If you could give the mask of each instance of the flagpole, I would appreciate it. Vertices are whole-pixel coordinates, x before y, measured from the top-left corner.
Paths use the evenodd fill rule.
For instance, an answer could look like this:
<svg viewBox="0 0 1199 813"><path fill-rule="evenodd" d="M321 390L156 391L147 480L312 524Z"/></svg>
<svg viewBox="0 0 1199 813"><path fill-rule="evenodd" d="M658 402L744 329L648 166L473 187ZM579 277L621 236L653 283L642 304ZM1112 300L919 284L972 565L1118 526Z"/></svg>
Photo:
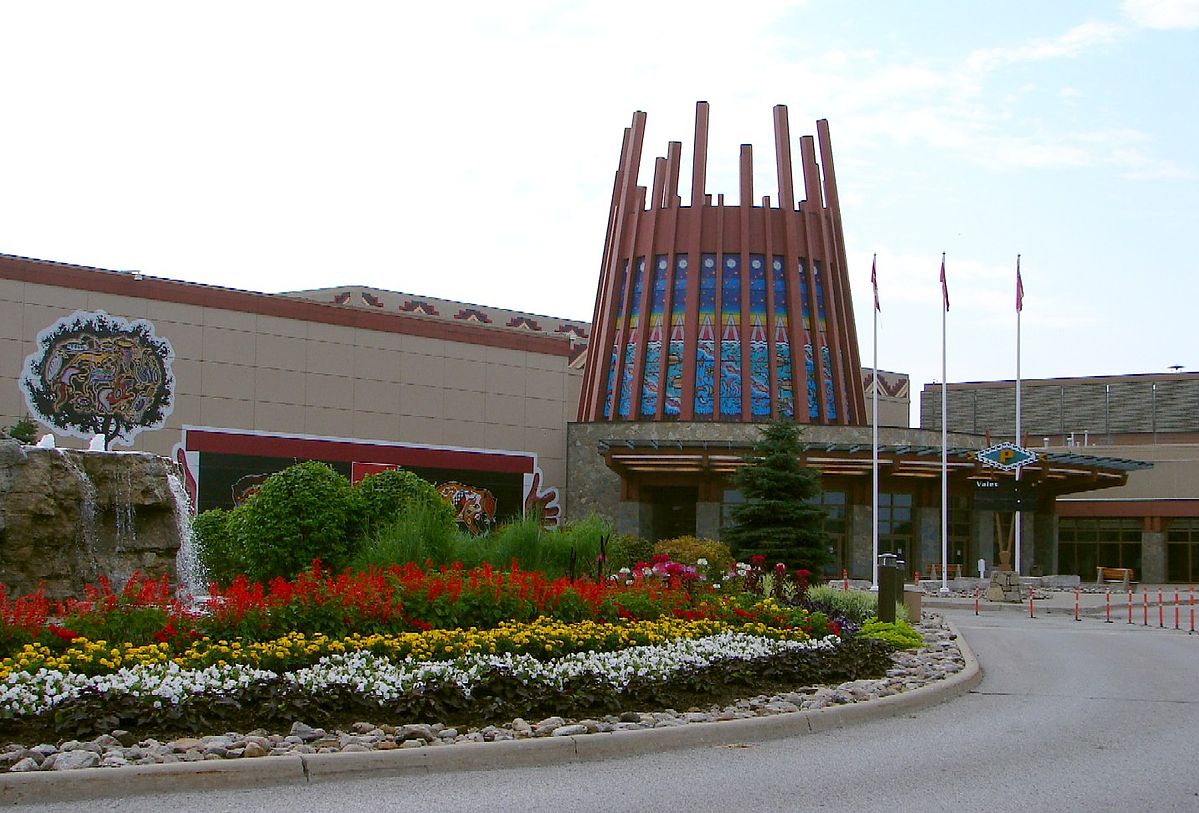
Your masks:
<svg viewBox="0 0 1199 813"><path fill-rule="evenodd" d="M879 305L877 287L876 268L877 254L875 254L872 263L872 285L874 292L873 331L873 382L872 405L872 475L873 497L872 520L872 581L871 590L877 592L879 588L878 569L879 541L879 434L878 391L879 387L878 370L878 323Z"/></svg>
<svg viewBox="0 0 1199 813"><path fill-rule="evenodd" d="M1015 442L1016 446L1022 446L1021 413L1021 327L1022 305L1022 283L1020 277L1020 255L1017 254L1017 305L1016 312L1017 318L1016 347L1015 420ZM1017 577L1021 572L1021 513L1017 502L1017 509L1014 514L1014 564ZM1019 483L1021 475L1021 467L1017 466L1015 472L1017 495L1019 495Z"/></svg>
<svg viewBox="0 0 1199 813"><path fill-rule="evenodd" d="M941 279L943 292L942 335L942 393L941 416L942 441L941 446L942 481L941 486L941 569L942 583L939 593L948 595L949 591L947 584L948 520L947 502L948 488L947 444L947 323L948 303L947 284L945 274L945 255L943 251L941 271Z"/></svg>

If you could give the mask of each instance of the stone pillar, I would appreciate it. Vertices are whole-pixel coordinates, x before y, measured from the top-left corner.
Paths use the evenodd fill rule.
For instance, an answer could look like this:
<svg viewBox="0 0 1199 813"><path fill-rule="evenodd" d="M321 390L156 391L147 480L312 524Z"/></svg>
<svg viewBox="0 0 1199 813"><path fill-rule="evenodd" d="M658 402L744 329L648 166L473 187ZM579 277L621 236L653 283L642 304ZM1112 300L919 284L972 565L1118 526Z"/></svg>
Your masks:
<svg viewBox="0 0 1199 813"><path fill-rule="evenodd" d="M1021 561L1026 573L1030 573L1033 566L1037 566L1042 575L1056 574L1058 566L1057 555L1057 535L1058 517L1052 510L1046 511L1038 510L1024 522L1022 544ZM1028 565L1025 566L1024 556L1029 556Z"/></svg>
<svg viewBox="0 0 1199 813"><path fill-rule="evenodd" d="M851 511L850 522L849 559L845 566L852 578L873 580L873 522L871 506L855 504L849 507Z"/></svg>
<svg viewBox="0 0 1199 813"><path fill-rule="evenodd" d="M909 554L906 568L908 573L920 566L922 574L928 572L928 565L932 563L940 564L942 560L941 541L941 509L939 504L934 506L921 506L915 510L916 536ZM918 561L911 561L918 555Z"/></svg>
<svg viewBox="0 0 1199 813"><path fill-rule="evenodd" d="M651 530L651 504L635 501L620 501L618 505L615 520L615 533L634 536L645 539L649 538Z"/></svg>
<svg viewBox="0 0 1199 813"><path fill-rule="evenodd" d="M1135 575L1142 583L1159 584L1166 582L1167 578L1166 534L1161 530L1160 518L1146 518L1146 528L1141 534L1142 546L1141 573Z"/></svg>
<svg viewBox="0 0 1199 813"><path fill-rule="evenodd" d="M972 516L972 541L975 554L974 561L967 563L970 577L978 577L977 561L980 557L985 560L985 571L988 577L997 562L994 512L987 510L975 510Z"/></svg>
<svg viewBox="0 0 1199 813"><path fill-rule="evenodd" d="M698 538L705 539L719 539L721 530L721 502L699 501L696 504L696 526L695 533Z"/></svg>

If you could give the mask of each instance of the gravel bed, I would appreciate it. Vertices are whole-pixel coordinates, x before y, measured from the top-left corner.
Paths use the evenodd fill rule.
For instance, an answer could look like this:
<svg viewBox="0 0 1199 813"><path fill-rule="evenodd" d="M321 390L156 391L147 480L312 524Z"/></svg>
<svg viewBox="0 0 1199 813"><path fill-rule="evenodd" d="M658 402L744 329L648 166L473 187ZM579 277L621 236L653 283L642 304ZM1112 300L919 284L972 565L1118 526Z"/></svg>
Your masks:
<svg viewBox="0 0 1199 813"><path fill-rule="evenodd" d="M163 742L152 738L137 740L121 729L88 741L71 740L33 745L9 743L0 750L0 771L22 772L202 761L213 759L248 759L282 755L393 750L401 748L445 747L464 742L491 742L542 737L587 735L687 725L692 723L763 717L850 703L867 702L924 686L961 671L966 665L956 640L939 615L926 612L918 628L925 641L924 648L893 653L893 665L881 679L851 681L834 686L804 686L790 692L742 699L730 705L681 710L630 711L597 719L568 719L554 717L532 722L517 718L507 723L460 730L439 723L395 725L357 722L346 731L327 731L296 720L288 733L274 733L259 729L245 733L230 732L200 737L185 737Z"/></svg>

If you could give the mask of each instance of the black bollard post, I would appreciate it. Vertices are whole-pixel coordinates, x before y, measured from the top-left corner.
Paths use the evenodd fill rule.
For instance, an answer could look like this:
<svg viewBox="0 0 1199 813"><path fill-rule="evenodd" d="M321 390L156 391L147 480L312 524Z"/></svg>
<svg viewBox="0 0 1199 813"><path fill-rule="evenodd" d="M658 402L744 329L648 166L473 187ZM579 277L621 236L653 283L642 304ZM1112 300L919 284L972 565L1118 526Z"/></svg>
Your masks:
<svg viewBox="0 0 1199 813"><path fill-rule="evenodd" d="M879 571L879 577L878 606L877 613L879 621L893 623L895 619L896 589L896 565L897 557L892 554L881 554L878 561Z"/></svg>

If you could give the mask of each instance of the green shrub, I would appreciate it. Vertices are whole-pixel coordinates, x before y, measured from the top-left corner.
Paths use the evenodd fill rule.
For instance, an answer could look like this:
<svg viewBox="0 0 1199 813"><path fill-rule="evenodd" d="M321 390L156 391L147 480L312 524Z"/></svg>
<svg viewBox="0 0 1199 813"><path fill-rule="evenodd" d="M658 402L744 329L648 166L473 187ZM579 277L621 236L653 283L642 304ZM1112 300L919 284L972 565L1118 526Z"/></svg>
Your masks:
<svg viewBox="0 0 1199 813"><path fill-rule="evenodd" d="M440 522L452 529L455 525L453 508L436 490L433 484L408 471L400 470L391 470L368 475L358 482L353 488L359 525L358 532L365 538L372 536L381 528L392 523L398 518L419 508L425 509L425 522L435 524Z"/></svg>
<svg viewBox="0 0 1199 813"><path fill-rule="evenodd" d="M228 511L217 508L199 513L192 522L192 530L200 562L211 579L222 585L226 585L238 575L244 572L247 565L242 547L233 530L237 525L236 519L239 509Z"/></svg>
<svg viewBox="0 0 1199 813"><path fill-rule="evenodd" d="M438 565L447 565L458 559L465 565L471 567L459 553L459 549L466 546L462 542L476 542L472 539L463 540L452 518L437 506L417 501L405 511L399 513L388 522L381 525L360 544L350 564L352 570L363 571L372 566L382 568L395 564L431 562Z"/></svg>
<svg viewBox="0 0 1199 813"><path fill-rule="evenodd" d="M614 572L623 567L631 568L635 564L640 562L647 563L651 561L654 550L654 542L635 536L626 534L614 534L609 543L609 561L610 571Z"/></svg>
<svg viewBox="0 0 1199 813"><path fill-rule="evenodd" d="M858 623L863 623L869 618L878 616L878 597L876 593L864 590L852 590L846 591L838 587L828 584L809 587L807 597L812 603L844 616ZM907 612L902 603L896 602L896 620L907 620Z"/></svg>
<svg viewBox="0 0 1199 813"><path fill-rule="evenodd" d="M347 562L351 549L351 511L353 499L350 482L325 463L307 460L269 476L257 493L239 508L240 520L234 529L245 559L245 574L252 579L265 581L278 576L289 577L307 568L313 559L318 559L334 570L341 569Z"/></svg>
<svg viewBox="0 0 1199 813"><path fill-rule="evenodd" d="M719 541L688 536L658 541L653 548L653 553L669 555L672 561L699 567L709 581L717 583L723 582L734 563L734 559L727 545ZM706 567L701 567L697 564L701 558L707 562Z"/></svg>
<svg viewBox="0 0 1199 813"><path fill-rule="evenodd" d="M876 618L869 618L858 633L859 637L867 638L881 641L899 649L917 649L924 647L924 641L920 633L907 623L899 620L893 623L887 622L881 622Z"/></svg>
<svg viewBox="0 0 1199 813"><path fill-rule="evenodd" d="M8 436L27 445L31 445L35 443L37 439L37 425L29 416L25 416L12 425L3 430Z"/></svg>

